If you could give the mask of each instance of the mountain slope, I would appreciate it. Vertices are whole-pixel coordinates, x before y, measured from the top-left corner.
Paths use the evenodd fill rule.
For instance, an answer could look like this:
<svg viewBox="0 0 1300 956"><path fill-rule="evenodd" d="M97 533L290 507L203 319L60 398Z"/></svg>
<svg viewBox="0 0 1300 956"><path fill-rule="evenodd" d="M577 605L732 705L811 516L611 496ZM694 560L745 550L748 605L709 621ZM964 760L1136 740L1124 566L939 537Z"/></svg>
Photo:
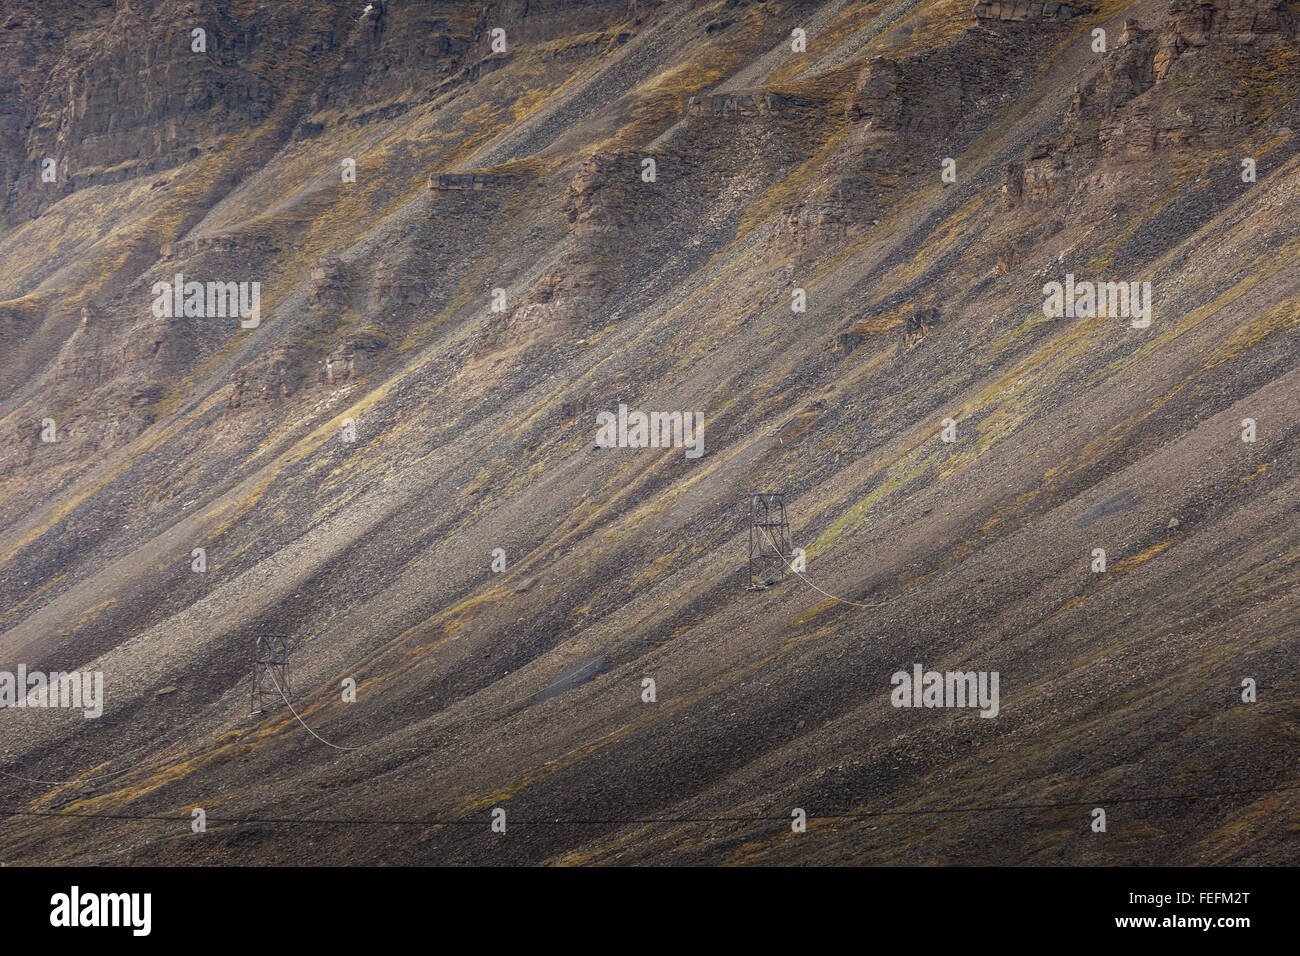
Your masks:
<svg viewBox="0 0 1300 956"><path fill-rule="evenodd" d="M266 863L1278 863L1296 858L1297 785L1300 498L1300 239L1297 235L1300 4L1261 0L1069 6L978 2L451 3L131 3L2 4L4 118L0 424L0 670L102 670L105 714L15 708L0 714L4 807L13 814L0 832L5 862ZM759 592L744 590L749 494L783 491L808 573ZM891 707L892 675L917 665L1000 674L999 714ZM703 414L703 449L596 447L598 413L629 409ZM1149 327L1112 315L1046 317L1045 286L1067 278L1151 284ZM155 282L261 282L261 319L155 315ZM290 638L294 708L247 715L253 640L275 632ZM1091 831L1092 807L1107 809L1108 832ZM792 809L808 811L807 833L790 832ZM1242 703L1242 678L1258 682L1259 702ZM207 833L190 832L194 807L210 815ZM492 833L492 807L514 824Z"/></svg>

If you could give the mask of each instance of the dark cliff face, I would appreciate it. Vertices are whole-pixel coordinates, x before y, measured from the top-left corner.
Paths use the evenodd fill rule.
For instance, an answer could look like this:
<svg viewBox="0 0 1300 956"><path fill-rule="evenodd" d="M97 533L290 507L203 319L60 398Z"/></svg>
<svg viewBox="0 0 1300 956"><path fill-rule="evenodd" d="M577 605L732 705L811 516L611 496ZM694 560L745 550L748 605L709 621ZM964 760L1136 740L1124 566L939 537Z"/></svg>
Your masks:
<svg viewBox="0 0 1300 956"><path fill-rule="evenodd" d="M105 716L0 710L0 785L11 805L158 816L219 804L231 817L472 817L500 804L521 818L697 818L1088 801L1150 793L1239 791L1300 778L1293 745L1300 580L1300 329L1298 5L1277 0L1110 4L718 2L0 2L0 668L102 670ZM792 839L786 823L748 829L605 825L491 843L473 828L313 839L301 831L215 826L202 843L132 824L4 822L0 853L6 861L265 862L1283 862L1291 793L1238 794L1207 804L1130 804L1119 840L1096 840L1076 811L837 822ZM916 665L1000 673L999 715L891 707L891 676ZM808 575L744 591L749 494L782 490ZM248 675L257 634L288 637L299 713L343 758L280 709L250 719ZM705 422L698 458L686 447L598 447L598 421L623 407ZM1050 312L1049 288L1123 282L1135 313Z"/></svg>

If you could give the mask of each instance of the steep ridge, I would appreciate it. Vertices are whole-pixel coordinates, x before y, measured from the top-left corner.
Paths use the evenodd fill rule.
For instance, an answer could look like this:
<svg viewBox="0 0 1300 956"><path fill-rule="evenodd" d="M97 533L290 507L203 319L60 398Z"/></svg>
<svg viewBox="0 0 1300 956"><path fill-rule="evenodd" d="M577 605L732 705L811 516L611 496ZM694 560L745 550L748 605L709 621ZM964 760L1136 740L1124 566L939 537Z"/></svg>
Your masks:
<svg viewBox="0 0 1300 956"><path fill-rule="evenodd" d="M4 807L90 817L8 816L0 833L5 862L1278 862L1294 858L1295 759L1300 588L1297 153L1300 5L1270 0L1091 4L702 2L259 4L131 1L0 6L5 188L0 287L0 669L103 671L105 715L30 709L0 712ZM743 590L748 494L782 490L809 572L762 591ZM891 675L914 665L999 672L999 716L891 707ZM703 450L596 447L597 415L620 407L703 414ZM154 283L260 281L260 324L244 329L236 316L156 315ZM1111 315L1045 316L1047 285L1082 281L1151 283L1149 326ZM253 638L288 635L296 710L247 715ZM1110 832L1090 832L1091 807L1108 807ZM524 826L491 832L493 806ZM190 832L193 807L214 818L206 834ZM1124 801L1170 794L1229 794L1194 800ZM808 810L808 832L791 833L792 808ZM352 820L301 826L224 820ZM206 29L209 53L190 52L194 27ZM1259 702L1240 702L1244 677L1259 683Z"/></svg>

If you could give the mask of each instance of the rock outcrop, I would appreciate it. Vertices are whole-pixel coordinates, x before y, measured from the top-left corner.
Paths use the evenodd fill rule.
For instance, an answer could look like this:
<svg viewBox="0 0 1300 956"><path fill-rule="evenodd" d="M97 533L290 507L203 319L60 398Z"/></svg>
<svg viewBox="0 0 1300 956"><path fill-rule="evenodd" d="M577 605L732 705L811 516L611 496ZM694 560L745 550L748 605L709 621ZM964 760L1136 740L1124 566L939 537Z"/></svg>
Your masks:
<svg viewBox="0 0 1300 956"><path fill-rule="evenodd" d="M376 354L388 346L390 340L380 328L370 328L347 336L341 344L328 354L322 363L319 380L325 384L338 385L353 381L370 370Z"/></svg>
<svg viewBox="0 0 1300 956"><path fill-rule="evenodd" d="M851 121L864 123L867 128L883 131L892 131L898 129L903 117L903 98L899 91L900 67L896 61L881 57L877 57L870 60L857 79L854 94L846 106L846 115Z"/></svg>
<svg viewBox="0 0 1300 956"><path fill-rule="evenodd" d="M605 154L593 154L584 161L569 184L564 205L564 214L575 235L581 238L625 238L652 221L655 215L650 184L642 180L641 156L628 150Z"/></svg>
<svg viewBox="0 0 1300 956"><path fill-rule="evenodd" d="M1174 48L1180 51L1190 47L1202 47L1218 42L1234 48L1255 47L1266 49L1293 41L1297 35L1297 24L1300 20L1294 5L1282 0L1172 0L1169 7L1169 34Z"/></svg>
<svg viewBox="0 0 1300 956"><path fill-rule="evenodd" d="M480 174L464 173L439 173L431 176L429 180L429 189L436 195L452 192L481 191L487 183L486 177Z"/></svg>
<svg viewBox="0 0 1300 956"><path fill-rule="evenodd" d="M316 309L335 311L341 308L348 291L348 279L342 263L336 258L326 258L316 263L312 268L310 274L310 282L307 300L309 306Z"/></svg>
<svg viewBox="0 0 1300 956"><path fill-rule="evenodd" d="M991 21L1010 22L1063 22L1092 11L1089 7L1076 4L1022 0L976 0L972 12L972 20L978 24L986 24Z"/></svg>
<svg viewBox="0 0 1300 956"><path fill-rule="evenodd" d="M280 403L294 395L301 383L301 375L295 370L292 351L287 348L276 348L270 350L250 364L235 371L231 376L231 385L226 404L227 415Z"/></svg>
<svg viewBox="0 0 1300 956"><path fill-rule="evenodd" d="M1248 65L1257 58L1263 67L1271 50L1291 51L1296 26L1285 3L1278 0L1172 0L1162 21L1147 29L1134 19L1126 20L1122 34L1103 56L1103 66L1094 76L1074 88L1059 140L1042 143L1038 149L1005 170L1001 194L1007 206L1026 204L1033 207L1065 201L1116 164L1222 148L1244 140L1258 111L1254 105L1270 94L1269 77L1277 71L1253 70ZM1242 59L1224 59L1226 53Z"/></svg>
<svg viewBox="0 0 1300 956"><path fill-rule="evenodd" d="M687 115L693 117L708 117L746 119L760 118L780 111L786 103L781 96L766 90L740 90L731 92L691 96L687 103Z"/></svg>

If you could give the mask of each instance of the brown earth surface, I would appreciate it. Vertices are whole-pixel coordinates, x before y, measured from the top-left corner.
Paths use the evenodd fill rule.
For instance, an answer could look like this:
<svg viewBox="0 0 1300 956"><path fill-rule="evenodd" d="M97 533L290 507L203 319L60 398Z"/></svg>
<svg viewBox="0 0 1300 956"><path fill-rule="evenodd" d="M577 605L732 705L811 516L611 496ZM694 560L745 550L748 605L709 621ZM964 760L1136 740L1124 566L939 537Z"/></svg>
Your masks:
<svg viewBox="0 0 1300 956"><path fill-rule="evenodd" d="M102 671L104 716L67 709L0 710L0 860L5 863L1276 864L1300 860L1300 3L1283 0L1093 0L1088 4L923 0L636 0L336 3L323 0L0 0L0 671ZM807 575L746 591L748 496L782 491ZM891 706L892 675L917 665L1000 674L1000 713ZM704 414L704 450L596 447L597 414L628 408ZM154 284L180 274L195 281L260 281L262 320L153 314ZM1153 318L1044 316L1045 284L1078 279L1151 283ZM287 637L294 705L248 714L256 636Z"/></svg>

